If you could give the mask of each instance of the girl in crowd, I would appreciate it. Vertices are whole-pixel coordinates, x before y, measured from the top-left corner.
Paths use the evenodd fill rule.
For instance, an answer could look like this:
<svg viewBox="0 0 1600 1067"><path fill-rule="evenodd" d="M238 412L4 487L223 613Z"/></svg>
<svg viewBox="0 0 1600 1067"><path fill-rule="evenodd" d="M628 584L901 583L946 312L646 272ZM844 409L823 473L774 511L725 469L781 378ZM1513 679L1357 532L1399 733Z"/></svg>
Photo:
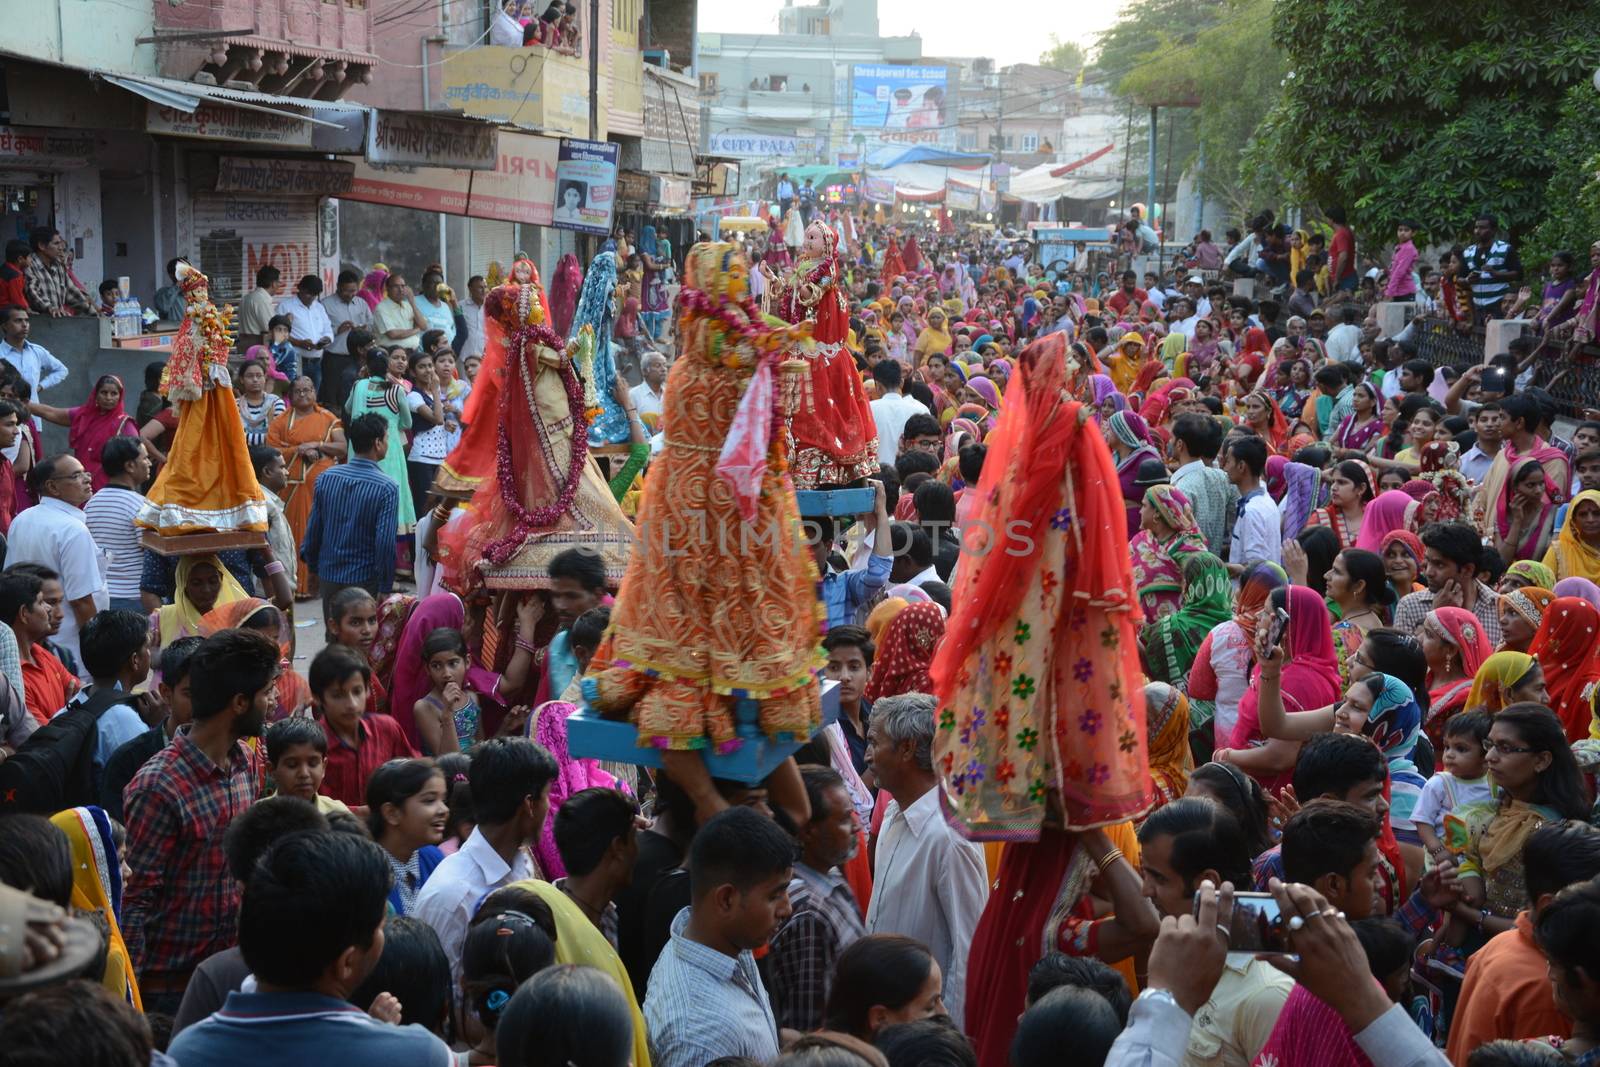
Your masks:
<svg viewBox="0 0 1600 1067"><path fill-rule="evenodd" d="M1358 651L1369 632L1387 624L1387 613L1395 604L1393 591L1387 584L1383 559L1375 554L1361 549L1348 549L1337 556L1329 570L1326 585L1326 596L1340 618L1333 628L1336 651L1339 657L1341 676L1348 683L1350 660Z"/></svg>
<svg viewBox="0 0 1600 1067"><path fill-rule="evenodd" d="M444 837L448 812L445 775L431 759L392 760L376 769L368 780L365 795L368 811L367 822L372 838L384 850L395 880L389 894L389 913L395 915L409 915L422 888L444 857L438 846Z"/></svg>
<svg viewBox="0 0 1600 1067"><path fill-rule="evenodd" d="M1334 467L1328 475L1328 503L1311 514L1308 524L1330 528L1338 539L1340 550L1355 546L1362 530L1366 507L1374 498L1374 481L1371 470L1365 463L1354 459L1348 459Z"/></svg>
<svg viewBox="0 0 1600 1067"><path fill-rule="evenodd" d="M1552 590L1531 586L1501 593L1499 603L1502 638L1500 650L1527 653L1551 603L1556 598Z"/></svg>
<svg viewBox="0 0 1600 1067"><path fill-rule="evenodd" d="M1424 588L1420 583L1421 567L1426 552L1416 533L1405 530L1394 530L1385 535L1382 542L1382 555L1386 575L1396 600Z"/></svg>
<svg viewBox="0 0 1600 1067"><path fill-rule="evenodd" d="M1444 723L1450 716L1467 708L1467 698L1478 670L1491 651L1480 621L1472 613L1458 607L1440 607L1425 615L1421 630L1421 642L1428 664L1429 714L1424 726L1435 751L1442 750Z"/></svg>
<svg viewBox="0 0 1600 1067"><path fill-rule="evenodd" d="M1600 581L1600 490L1584 490L1574 497L1568 510L1567 518L1558 535L1543 557L1543 562L1557 581L1570 578L1582 578L1592 582Z"/></svg>
<svg viewBox="0 0 1600 1067"><path fill-rule="evenodd" d="M1554 500L1556 489L1550 483L1540 462L1530 458L1520 462L1506 481L1503 490L1504 506L1496 510L1505 518L1492 526L1494 547L1508 564L1523 559L1531 560L1544 557L1549 548L1556 507Z"/></svg>
<svg viewBox="0 0 1600 1067"><path fill-rule="evenodd" d="M1466 710L1495 713L1512 704L1523 703L1547 704L1549 697L1539 661L1529 654L1518 651L1499 651L1488 657L1479 669L1466 702ZM1447 746L1451 730L1447 721L1444 733Z"/></svg>
<svg viewBox="0 0 1600 1067"><path fill-rule="evenodd" d="M264 444L270 423L285 411L282 398L267 391L267 372L264 364L255 360L247 360L241 367L237 377L240 389L237 400L240 417L244 425L246 440L249 445Z"/></svg>

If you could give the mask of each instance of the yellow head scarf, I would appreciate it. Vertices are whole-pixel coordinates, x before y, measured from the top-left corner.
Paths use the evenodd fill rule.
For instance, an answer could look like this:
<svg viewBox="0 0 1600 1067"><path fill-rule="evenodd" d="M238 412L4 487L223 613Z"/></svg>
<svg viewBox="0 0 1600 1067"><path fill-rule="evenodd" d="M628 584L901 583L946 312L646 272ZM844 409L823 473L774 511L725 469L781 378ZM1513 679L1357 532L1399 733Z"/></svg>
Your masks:
<svg viewBox="0 0 1600 1067"><path fill-rule="evenodd" d="M1568 518L1555 541L1548 550L1543 562L1552 569L1557 580L1572 577L1580 577L1600 582L1600 550L1587 544L1581 537L1576 520L1577 509L1586 502L1600 507L1600 490L1584 490L1574 497L1568 512Z"/></svg>
<svg viewBox="0 0 1600 1067"><path fill-rule="evenodd" d="M196 566L204 564L214 567L221 576L221 588L212 610L249 596L216 555L188 555L181 558L176 570L173 604L162 607L158 614L158 625L162 648L179 638L190 636L200 636L203 613L186 596L186 585L189 577Z"/></svg>
<svg viewBox="0 0 1600 1067"><path fill-rule="evenodd" d="M73 882L70 904L74 909L98 914L107 926L108 953L101 984L115 995L124 999L137 1011L143 1011L135 973L118 924L116 913L122 894L121 866L109 819L101 808L78 807L58 812L50 822L63 832L69 841L72 860Z"/></svg>
<svg viewBox="0 0 1600 1067"><path fill-rule="evenodd" d="M908 601L900 597L888 597L882 601L870 612L866 622L866 628L874 642L878 642L879 636L898 613L908 606Z"/></svg>
<svg viewBox="0 0 1600 1067"><path fill-rule="evenodd" d="M592 967L609 976L617 985L627 999L633 1020L634 1038L633 1067L649 1067L651 1062L646 1024L636 999L631 979L616 952L599 930L567 895L549 882L536 880L514 882L508 887L534 894L549 906L557 928L556 947L556 963Z"/></svg>
<svg viewBox="0 0 1600 1067"><path fill-rule="evenodd" d="M1530 654L1513 651L1499 651L1486 658L1479 667L1464 706L1465 710L1481 709L1493 713L1507 707L1507 692L1524 678L1536 661Z"/></svg>

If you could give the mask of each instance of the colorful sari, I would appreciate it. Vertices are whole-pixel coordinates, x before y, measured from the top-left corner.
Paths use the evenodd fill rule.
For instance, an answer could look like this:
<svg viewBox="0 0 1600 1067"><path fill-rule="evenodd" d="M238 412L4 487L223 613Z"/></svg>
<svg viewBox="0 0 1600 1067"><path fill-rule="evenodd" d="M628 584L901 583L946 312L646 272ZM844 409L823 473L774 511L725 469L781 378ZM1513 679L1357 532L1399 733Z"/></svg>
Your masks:
<svg viewBox="0 0 1600 1067"><path fill-rule="evenodd" d="M1142 417L1130 411L1117 411L1106 423L1107 429L1122 446L1132 449L1129 454L1116 461L1117 480L1125 503L1126 527L1125 536L1131 538L1139 528L1140 522L1139 514L1143 493L1136 484L1140 464L1147 459L1161 460L1160 454L1151 443L1148 426Z"/></svg>
<svg viewBox="0 0 1600 1067"><path fill-rule="evenodd" d="M541 873L548 882L566 876L567 871L557 848L553 830L556 813L566 799L585 789L594 788L626 789L594 759L573 757L568 749L567 720L577 709L575 705L559 701L548 701L535 708L530 721L529 736L554 757L558 770L549 787L548 810L539 839L534 843L533 852Z"/></svg>
<svg viewBox="0 0 1600 1067"><path fill-rule="evenodd" d="M1493 713L1501 710L1509 704L1508 692L1517 686L1537 662L1531 654L1513 651L1498 651L1486 658L1475 676L1463 710L1482 710Z"/></svg>
<svg viewBox="0 0 1600 1067"><path fill-rule="evenodd" d="M1151 679L1183 689L1201 644L1211 630L1232 617L1232 587L1227 568L1218 557L1209 553L1196 553L1188 557L1183 566L1183 592L1178 609L1144 628L1140 635L1146 669Z"/></svg>
<svg viewBox="0 0 1600 1067"><path fill-rule="evenodd" d="M342 429L342 424L334 413L319 405L308 414L301 414L291 407L271 422L265 442L280 451L285 460L288 485L284 498L284 512L297 546L304 538L311 511L315 483L320 474L334 466L338 460L324 453L309 462L299 453L303 445L330 443L334 432ZM314 576L306 563L296 558L296 596L311 596Z"/></svg>
<svg viewBox="0 0 1600 1067"><path fill-rule="evenodd" d="M1552 602L1533 640L1530 652L1541 664L1549 694L1549 706L1561 721L1570 742L1588 738L1594 716L1590 700L1591 690L1600 679L1600 610L1585 601L1570 597L1561 597Z"/></svg>
<svg viewBox="0 0 1600 1067"><path fill-rule="evenodd" d="M186 585L195 565L205 564L214 568L221 576L221 586L211 611L250 596L215 555L183 555L180 559L175 572L173 604L162 606L156 613L156 624L161 648L165 648L180 638L204 635L204 614L187 598Z"/></svg>
<svg viewBox="0 0 1600 1067"><path fill-rule="evenodd" d="M1510 609L1527 622L1536 634L1551 604L1556 598L1554 591L1536 586L1522 587L1500 595L1501 604Z"/></svg>
<svg viewBox="0 0 1600 1067"><path fill-rule="evenodd" d="M1382 419L1375 414L1364 422L1357 423L1355 414L1351 413L1343 419L1334 433L1331 442L1336 448L1349 449L1366 453L1375 440L1383 434L1385 429Z"/></svg>
<svg viewBox="0 0 1600 1067"><path fill-rule="evenodd" d="M1285 710L1290 713L1326 707L1338 700L1340 679L1330 618L1324 599L1310 588L1290 585L1288 589L1287 607L1289 622L1285 642L1287 656L1280 675L1281 696ZM1259 723L1259 691L1261 667L1258 662L1252 673L1251 684L1239 703L1239 716L1226 748L1254 748L1266 742ZM1276 789L1290 781L1291 771L1280 774L1256 776L1264 789Z"/></svg>
<svg viewBox="0 0 1600 1067"><path fill-rule="evenodd" d="M914 603L899 611L884 630L864 694L867 701L914 692L929 693L933 689L929 670L945 633L945 617L939 606L932 603Z"/></svg>
<svg viewBox="0 0 1600 1067"><path fill-rule="evenodd" d="M1415 532L1415 517L1419 509L1418 501L1402 490L1396 489L1379 494L1367 507L1363 516L1362 526L1356 541L1356 547L1381 555L1385 537L1393 531L1404 530Z"/></svg>
<svg viewBox="0 0 1600 1067"><path fill-rule="evenodd" d="M111 820L100 807L88 806L64 810L51 817L50 822L64 833L69 844L72 864L72 887L70 904L73 909L98 915L105 925L107 938L105 967L98 981L115 996L126 1001L136 1011L143 1011L136 975L119 926L123 889L120 857L115 842Z"/></svg>
<svg viewBox="0 0 1600 1067"><path fill-rule="evenodd" d="M1557 580L1577 577L1600 583L1600 549L1587 543L1580 534L1574 513L1580 504L1589 503L1600 506L1600 490L1584 490L1574 497L1569 508L1567 520L1542 560Z"/></svg>
<svg viewBox="0 0 1600 1067"><path fill-rule="evenodd" d="M139 428L125 411L124 404L125 390L121 379L114 375L105 374L98 377L84 403L71 409L68 436L68 447L91 475L93 489L97 491L105 487L107 479L101 461L101 453L106 443L116 436L138 437ZM98 389L107 382L115 383L118 390L118 400L111 411L102 411L97 404Z"/></svg>
<svg viewBox="0 0 1600 1067"><path fill-rule="evenodd" d="M1182 597L1182 567L1189 556L1206 551L1206 544L1200 533L1189 501L1181 491L1169 485L1156 485L1147 490L1144 499L1175 532L1165 543L1158 541L1152 531L1140 528L1129 545L1137 594L1147 624L1177 609Z"/></svg>
<svg viewBox="0 0 1600 1067"><path fill-rule="evenodd" d="M1188 698L1177 688L1166 683L1154 682L1145 686L1143 691L1146 705L1149 764L1152 788L1155 798L1153 806L1142 818L1185 794L1190 776L1194 769L1193 755L1189 741L1190 715Z"/></svg>
<svg viewBox="0 0 1600 1067"><path fill-rule="evenodd" d="M1426 783L1414 761L1415 750L1422 733L1422 712L1411 689L1402 680L1386 674L1379 673L1371 676L1379 679L1381 686L1362 729L1384 755L1389 771L1389 823L1398 841L1407 844L1421 844L1413 825L1412 816Z"/></svg>
<svg viewBox="0 0 1600 1067"><path fill-rule="evenodd" d="M1505 441L1486 474L1472 505L1480 531L1487 537L1498 531L1503 538L1509 530L1510 518L1507 508L1509 485L1513 483L1512 473L1527 459L1537 460L1544 469L1549 482L1556 487L1556 503L1565 499L1572 481L1570 462L1564 452L1536 436L1532 447L1525 453L1519 453L1509 439ZM1591 498L1600 501L1600 492ZM1545 563L1551 563L1548 555Z"/></svg>
<svg viewBox="0 0 1600 1067"><path fill-rule="evenodd" d="M1446 681L1429 688L1430 703L1425 729L1436 753L1444 751L1443 730L1445 722L1453 715L1465 709L1474 679L1482 664L1492 653L1481 623L1472 612L1456 607L1440 607L1424 616L1423 626L1431 631L1435 637L1454 647L1460 656L1464 678Z"/></svg>
<svg viewBox="0 0 1600 1067"><path fill-rule="evenodd" d="M1035 841L1046 817L1046 792L1058 790L1067 827L1084 828L1122 821L1143 811L1149 802L1146 744L1136 700L1139 672L1134 634L1134 588L1110 454L1086 407L1068 398L1082 391L1089 368L1068 353L1065 337L1054 333L1027 346L1009 389L978 490L986 503L966 542L974 566L960 568L953 615L931 671L939 704L933 751L945 798L965 836L975 840ZM1008 550L989 551L985 531L1011 531Z"/></svg>
<svg viewBox="0 0 1600 1067"><path fill-rule="evenodd" d="M1291 539L1300 533L1310 520L1319 494L1321 475L1317 469L1308 465L1291 461L1282 456L1276 455L1268 457L1265 473L1268 492L1280 506L1282 540Z"/></svg>

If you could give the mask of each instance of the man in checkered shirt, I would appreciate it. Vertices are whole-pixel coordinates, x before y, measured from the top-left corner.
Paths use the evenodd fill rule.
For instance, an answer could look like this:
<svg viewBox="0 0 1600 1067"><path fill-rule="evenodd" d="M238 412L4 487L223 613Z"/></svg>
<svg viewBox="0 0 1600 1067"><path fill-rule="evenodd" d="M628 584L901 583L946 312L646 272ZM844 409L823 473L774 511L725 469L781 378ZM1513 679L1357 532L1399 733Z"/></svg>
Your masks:
<svg viewBox="0 0 1600 1067"><path fill-rule="evenodd" d="M769 971L773 1007L779 1026L805 1032L821 1028L830 981L839 953L866 933L861 908L838 868L854 856L858 841L855 812L841 775L830 768L807 765L801 770L813 817L799 832L801 851L789 889L792 914L771 944Z"/></svg>

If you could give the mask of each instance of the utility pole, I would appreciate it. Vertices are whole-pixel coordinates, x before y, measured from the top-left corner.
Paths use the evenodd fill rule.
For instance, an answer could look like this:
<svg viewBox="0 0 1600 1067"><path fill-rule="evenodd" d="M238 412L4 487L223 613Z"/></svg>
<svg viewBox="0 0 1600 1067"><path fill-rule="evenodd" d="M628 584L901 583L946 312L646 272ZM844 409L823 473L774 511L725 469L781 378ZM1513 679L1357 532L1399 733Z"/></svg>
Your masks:
<svg viewBox="0 0 1600 1067"><path fill-rule="evenodd" d="M590 34L589 47L589 106L588 139L593 142L598 140L599 121L599 55L602 30L599 24L600 16L600 0L590 0L589 9ZM604 239L591 234L584 237L582 257L586 263L595 257Z"/></svg>
<svg viewBox="0 0 1600 1067"><path fill-rule="evenodd" d="M1150 109L1150 119L1147 184L1147 196L1145 210L1145 222L1149 224L1153 211L1156 194L1157 146L1157 106L1152 105Z"/></svg>

